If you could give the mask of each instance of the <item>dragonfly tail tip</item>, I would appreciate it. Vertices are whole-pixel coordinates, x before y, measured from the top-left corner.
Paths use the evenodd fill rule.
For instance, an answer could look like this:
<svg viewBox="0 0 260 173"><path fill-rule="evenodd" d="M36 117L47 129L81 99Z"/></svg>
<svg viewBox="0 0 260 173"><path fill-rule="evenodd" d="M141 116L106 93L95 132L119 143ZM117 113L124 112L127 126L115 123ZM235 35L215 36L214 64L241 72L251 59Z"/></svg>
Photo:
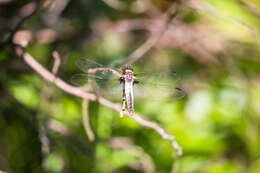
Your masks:
<svg viewBox="0 0 260 173"><path fill-rule="evenodd" d="M124 114L124 112L122 111L120 111L120 118L123 118Z"/></svg>

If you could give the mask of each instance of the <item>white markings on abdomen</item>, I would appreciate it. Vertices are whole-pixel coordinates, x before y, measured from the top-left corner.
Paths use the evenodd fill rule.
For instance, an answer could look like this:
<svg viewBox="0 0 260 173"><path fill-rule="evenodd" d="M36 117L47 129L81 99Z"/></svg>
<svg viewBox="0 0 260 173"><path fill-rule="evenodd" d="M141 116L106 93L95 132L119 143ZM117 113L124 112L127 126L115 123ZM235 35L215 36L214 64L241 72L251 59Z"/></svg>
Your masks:
<svg viewBox="0 0 260 173"><path fill-rule="evenodd" d="M133 88L133 84L132 80L131 82L127 82L126 80L125 85L125 91L127 103L128 110L130 114L133 114L134 110L134 103Z"/></svg>

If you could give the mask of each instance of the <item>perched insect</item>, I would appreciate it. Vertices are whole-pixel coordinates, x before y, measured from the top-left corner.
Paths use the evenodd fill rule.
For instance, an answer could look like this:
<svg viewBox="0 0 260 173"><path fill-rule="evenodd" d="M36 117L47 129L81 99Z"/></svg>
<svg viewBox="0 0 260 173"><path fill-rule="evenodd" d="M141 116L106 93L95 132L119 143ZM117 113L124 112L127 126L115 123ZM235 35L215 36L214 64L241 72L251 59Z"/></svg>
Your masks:
<svg viewBox="0 0 260 173"><path fill-rule="evenodd" d="M135 79L135 75L133 71L133 68L128 65L126 65L122 67L122 76L120 78L120 82L123 86L123 105L122 110L120 114L120 116L124 116L122 115L125 110L125 104L127 101L127 104L128 110L131 116L134 112L134 98L133 87L134 85L139 83L140 82Z"/></svg>
<svg viewBox="0 0 260 173"><path fill-rule="evenodd" d="M133 69L130 65L126 65L122 66L121 70L114 68L106 67L96 62L86 58L80 58L76 64L81 70L85 72L84 74L76 74L72 76L71 80L73 84L80 85L84 85L90 83L91 81L95 83L98 89L98 95L101 91L102 95L108 95L112 93L118 95L118 87L121 83L122 87L122 91L123 95L122 99L123 101L122 110L120 113L121 118L126 110L126 106L127 104L128 113L133 116L134 112L134 95L140 98L151 99L155 100L164 98L168 98L172 99L181 98L185 95L185 92L181 89L175 86L176 85L177 77L176 72L149 73L147 72L134 73Z"/></svg>

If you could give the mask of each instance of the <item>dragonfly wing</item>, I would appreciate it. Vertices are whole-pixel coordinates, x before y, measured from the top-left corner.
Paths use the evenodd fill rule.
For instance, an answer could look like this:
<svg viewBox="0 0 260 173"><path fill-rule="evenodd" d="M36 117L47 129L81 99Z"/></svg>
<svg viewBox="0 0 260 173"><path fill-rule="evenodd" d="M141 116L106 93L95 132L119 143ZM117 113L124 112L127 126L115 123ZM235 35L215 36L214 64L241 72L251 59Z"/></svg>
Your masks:
<svg viewBox="0 0 260 173"><path fill-rule="evenodd" d="M88 71L89 69L102 67L104 66L90 59L86 58L79 58L76 62L77 67L86 73L88 73Z"/></svg>
<svg viewBox="0 0 260 173"><path fill-rule="evenodd" d="M89 82L94 82L99 86L97 87L104 88L108 88L108 89L116 86L120 84L120 80L119 80L118 76L115 75L111 72L107 72L102 75L86 74L76 74L71 77L71 83L77 86L81 86L91 83Z"/></svg>
<svg viewBox="0 0 260 173"><path fill-rule="evenodd" d="M94 61L90 59L86 58L82 58L84 57L80 58L76 61L76 63L77 67L83 71L83 72L88 73L88 70L91 69L100 68L104 68L105 66ZM121 73L121 70L116 68L112 66L111 68L110 66L106 68L114 69L112 70L119 72L117 73ZM104 71L96 71L95 75L96 74L97 75L101 74L101 76Z"/></svg>
<svg viewBox="0 0 260 173"><path fill-rule="evenodd" d="M114 69L112 70L97 70L92 73L88 73L89 71L89 69L104 68L106 68L104 66L90 59L86 58L79 58L76 62L76 64L80 69L86 73L87 74L77 74L73 76L72 75L71 82L74 84L78 86L81 86L86 84L89 83L90 79L95 81L99 86L99 87L103 87L105 86L107 87L113 83L119 83L118 80L119 77L116 74L115 76L115 72L119 72L117 73L120 74L120 70L113 68L108 67L108 69Z"/></svg>
<svg viewBox="0 0 260 173"><path fill-rule="evenodd" d="M99 84L100 87L104 89L111 90L114 88L118 88L116 87L120 86L120 82L119 77L111 72L107 72L103 77L103 79Z"/></svg>
<svg viewBox="0 0 260 173"><path fill-rule="evenodd" d="M137 97L155 100L171 99L175 99L182 98L185 94L185 92L181 89L177 87L178 81L180 80L180 76L174 71L171 71L167 72L162 72L158 73L154 72L150 73L148 72L144 72L136 73L136 77L135 78L139 83L135 85L135 90Z"/></svg>
<svg viewBox="0 0 260 173"><path fill-rule="evenodd" d="M121 102L122 100L122 85L118 84L116 84L118 85L109 89L105 88L101 88L98 90L98 94L103 97L115 102Z"/></svg>
<svg viewBox="0 0 260 173"><path fill-rule="evenodd" d="M140 84L136 84L134 87L134 93L136 98L151 100L155 101L168 100L174 100L182 98L186 95L184 91L180 88L173 86L175 85L157 84L152 84L148 85Z"/></svg>
<svg viewBox="0 0 260 173"><path fill-rule="evenodd" d="M144 72L136 73L136 80L145 85L148 84L162 84L170 86L170 85L175 84L180 80L180 76L174 71L168 71L170 72L153 73Z"/></svg>
<svg viewBox="0 0 260 173"><path fill-rule="evenodd" d="M72 76L71 79L71 83L77 86L83 86L89 84L90 82L91 81L99 83L101 83L103 79L102 77L90 74L76 74Z"/></svg>

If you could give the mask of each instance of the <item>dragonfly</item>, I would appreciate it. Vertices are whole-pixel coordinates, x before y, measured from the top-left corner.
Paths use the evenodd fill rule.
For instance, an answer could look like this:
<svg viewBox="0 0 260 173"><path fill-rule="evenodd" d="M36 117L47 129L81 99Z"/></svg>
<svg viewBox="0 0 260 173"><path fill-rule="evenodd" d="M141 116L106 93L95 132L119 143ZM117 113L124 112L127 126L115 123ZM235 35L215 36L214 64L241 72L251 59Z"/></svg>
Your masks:
<svg viewBox="0 0 260 173"><path fill-rule="evenodd" d="M74 85L81 86L92 84L95 86L97 93L106 93L103 95L111 95L107 93L112 93L112 95L118 94L118 89L122 90L122 109L120 113L121 118L127 111L131 117L134 113L134 96L137 96L139 98L146 98L150 99L155 98L155 100L159 98L169 98L173 99L185 97L185 92L177 86L176 88L176 83L178 80L177 74L175 71L165 72L141 72L135 73L133 67L127 64L122 66L121 69L102 65L90 59L86 58L79 58L76 62L77 67L85 73L80 74L76 74L72 76L71 81Z"/></svg>

